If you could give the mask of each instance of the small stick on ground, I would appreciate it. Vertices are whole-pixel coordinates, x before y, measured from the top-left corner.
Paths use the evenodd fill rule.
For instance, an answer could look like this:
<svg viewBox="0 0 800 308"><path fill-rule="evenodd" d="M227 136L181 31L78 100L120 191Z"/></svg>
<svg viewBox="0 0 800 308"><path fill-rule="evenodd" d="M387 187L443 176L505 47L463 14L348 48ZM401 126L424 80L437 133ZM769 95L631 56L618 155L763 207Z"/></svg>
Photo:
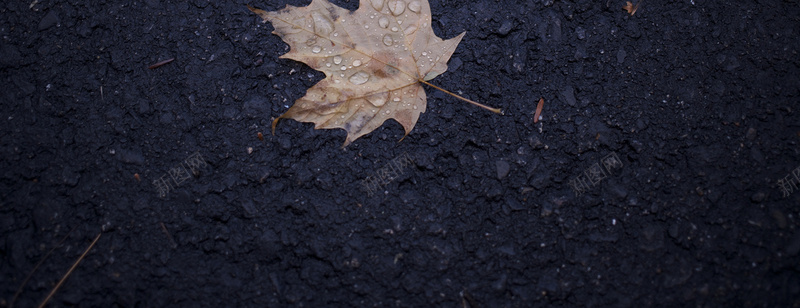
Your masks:
<svg viewBox="0 0 800 308"><path fill-rule="evenodd" d="M54 246L50 250L35 266L33 269L24 280L13 297L9 305L9 308L13 308L15 302L19 295L22 291L24 287L32 276L41 265L52 253L56 248L60 247L62 243L66 240L75 228L72 229Z"/></svg>
<svg viewBox="0 0 800 308"><path fill-rule="evenodd" d="M101 231L96 237L89 246L61 279L39 306L39 308L43 308L52 297L57 291L63 283L69 276L86 255L92 248L101 236L102 232Z"/></svg>
<svg viewBox="0 0 800 308"><path fill-rule="evenodd" d="M150 69L154 69L169 63L171 62L176 58L172 58L165 60L161 61L149 66L148 68Z"/></svg>
<svg viewBox="0 0 800 308"><path fill-rule="evenodd" d="M171 235L166 228L166 226L162 223L164 222L160 222L162 229L166 235L170 242L171 248L173 249L177 248L177 244L174 241Z"/></svg>

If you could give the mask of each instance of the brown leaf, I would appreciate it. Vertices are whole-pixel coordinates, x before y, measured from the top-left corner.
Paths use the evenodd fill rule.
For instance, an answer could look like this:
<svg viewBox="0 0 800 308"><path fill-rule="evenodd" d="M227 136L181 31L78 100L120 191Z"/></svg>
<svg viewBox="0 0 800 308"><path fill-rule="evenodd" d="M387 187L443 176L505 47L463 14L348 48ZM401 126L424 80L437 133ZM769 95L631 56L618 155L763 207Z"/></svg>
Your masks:
<svg viewBox="0 0 800 308"><path fill-rule="evenodd" d="M352 12L332 4L325 0L313 0L311 4L305 7L288 6L273 13L247 6L266 21L271 22L275 29L274 34L278 35L292 47L290 51L280 57L303 62L315 69L325 73L326 77L308 90L305 96L297 100L291 108L272 123L273 131L280 118L290 118L303 122L314 122L316 129L329 129L340 128L348 131L344 146L379 127L388 119L394 119L404 127L406 136L412 130L420 115L426 108L426 94L420 83L430 80L447 70L446 64L465 33L448 40L443 40L434 34L431 27L431 11L427 0L361 0L359 8Z"/></svg>
<svg viewBox="0 0 800 308"><path fill-rule="evenodd" d="M634 15L638 8L641 3L642 0L639 0L641 1L634 6L630 1L627 1L625 6L623 6L624 11L625 10L632 16Z"/></svg>

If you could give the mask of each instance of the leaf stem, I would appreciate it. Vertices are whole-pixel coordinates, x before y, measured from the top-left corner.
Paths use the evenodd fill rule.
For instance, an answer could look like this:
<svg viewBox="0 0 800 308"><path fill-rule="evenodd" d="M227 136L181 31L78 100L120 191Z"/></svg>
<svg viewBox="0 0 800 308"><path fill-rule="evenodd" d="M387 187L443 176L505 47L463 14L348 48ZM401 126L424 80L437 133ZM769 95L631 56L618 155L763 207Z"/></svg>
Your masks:
<svg viewBox="0 0 800 308"><path fill-rule="evenodd" d="M504 115L501 109L497 108L490 107L474 101L463 97L437 86L430 83L422 79L418 79L418 81L434 88L459 99L474 105L495 113L502 115Z"/></svg>

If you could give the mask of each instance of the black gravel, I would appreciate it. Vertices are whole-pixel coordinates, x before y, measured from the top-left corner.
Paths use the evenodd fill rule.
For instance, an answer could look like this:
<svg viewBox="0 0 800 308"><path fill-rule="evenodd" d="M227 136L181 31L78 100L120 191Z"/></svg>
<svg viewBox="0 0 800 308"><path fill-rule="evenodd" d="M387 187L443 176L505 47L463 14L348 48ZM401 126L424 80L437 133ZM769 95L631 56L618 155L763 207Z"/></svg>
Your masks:
<svg viewBox="0 0 800 308"><path fill-rule="evenodd" d="M112 307L339 306L463 307L542 306L792 307L800 305L800 218L800 117L797 104L800 99L800 7L797 1L643 1L633 17L623 10L624 1L499 1L431 0L435 32L446 39L468 31L450 62L450 70L433 80L436 85L506 111L504 116L495 115L428 88L428 111L404 140L402 127L393 120L342 150L343 130L313 130L313 125L284 119L272 137L269 124L323 76L304 64L277 58L289 48L240 1L5 1L0 4L0 120L0 307L39 305L99 233L101 238L49 301L50 306ZM265 11L308 4L308 0L250 2ZM533 114L540 96L546 100L541 122L534 123ZM357 0L333 2L355 10ZM152 70L148 66L173 57L174 61Z"/></svg>

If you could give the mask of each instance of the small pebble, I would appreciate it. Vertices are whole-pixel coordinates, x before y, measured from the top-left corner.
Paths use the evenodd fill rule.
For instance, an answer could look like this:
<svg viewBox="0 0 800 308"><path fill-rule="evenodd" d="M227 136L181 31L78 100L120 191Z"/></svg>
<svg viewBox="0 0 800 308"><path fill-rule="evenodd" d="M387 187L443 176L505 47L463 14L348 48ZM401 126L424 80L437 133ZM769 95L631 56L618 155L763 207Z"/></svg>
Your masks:
<svg viewBox="0 0 800 308"><path fill-rule="evenodd" d="M501 180L507 176L510 170L510 166L507 162L503 161L497 161L496 164L497 172L497 176L499 180Z"/></svg>

